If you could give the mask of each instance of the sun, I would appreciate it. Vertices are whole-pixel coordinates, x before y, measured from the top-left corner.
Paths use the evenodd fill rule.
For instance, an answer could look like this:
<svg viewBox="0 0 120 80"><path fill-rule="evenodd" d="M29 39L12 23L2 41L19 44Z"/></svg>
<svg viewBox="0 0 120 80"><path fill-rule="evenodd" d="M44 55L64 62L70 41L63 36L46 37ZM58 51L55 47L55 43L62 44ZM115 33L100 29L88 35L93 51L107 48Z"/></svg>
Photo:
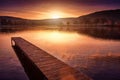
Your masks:
<svg viewBox="0 0 120 80"><path fill-rule="evenodd" d="M60 15L56 14L53 14L52 17L53 19L57 19L60 18Z"/></svg>
<svg viewBox="0 0 120 80"><path fill-rule="evenodd" d="M61 12L55 11L54 11L50 13L52 19L58 19L62 17Z"/></svg>

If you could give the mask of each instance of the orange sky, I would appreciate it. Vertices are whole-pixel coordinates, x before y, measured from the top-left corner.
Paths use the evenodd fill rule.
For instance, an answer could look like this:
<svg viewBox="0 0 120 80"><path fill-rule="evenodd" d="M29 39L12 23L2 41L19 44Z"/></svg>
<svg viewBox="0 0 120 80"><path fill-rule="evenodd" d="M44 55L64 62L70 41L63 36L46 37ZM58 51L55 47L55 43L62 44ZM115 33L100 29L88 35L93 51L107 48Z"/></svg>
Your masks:
<svg viewBox="0 0 120 80"><path fill-rule="evenodd" d="M113 2L111 2L115 0L108 0L110 1L108 2L104 1L106 0L101 0L101 2L98 0L91 0L93 1L89 0L1 0L0 3L0 16L12 16L24 18L31 19L48 19L56 17L62 18L71 17L79 17L79 16L87 14L98 11L110 9L115 9L120 8L119 4L117 2L113 4Z"/></svg>

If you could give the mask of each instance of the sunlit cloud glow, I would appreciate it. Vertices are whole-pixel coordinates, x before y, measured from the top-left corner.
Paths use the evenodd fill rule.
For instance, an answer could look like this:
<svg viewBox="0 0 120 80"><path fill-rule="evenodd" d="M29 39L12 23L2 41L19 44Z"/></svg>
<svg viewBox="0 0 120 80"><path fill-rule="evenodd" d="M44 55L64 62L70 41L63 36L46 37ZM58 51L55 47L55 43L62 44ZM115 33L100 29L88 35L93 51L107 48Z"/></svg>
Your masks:
<svg viewBox="0 0 120 80"><path fill-rule="evenodd" d="M120 8L120 0L91 0L93 1L89 0L0 0L0 16L11 16L24 18L31 19L41 19L58 18L62 18L73 17L77 17L94 12L104 10L112 9L116 9Z"/></svg>

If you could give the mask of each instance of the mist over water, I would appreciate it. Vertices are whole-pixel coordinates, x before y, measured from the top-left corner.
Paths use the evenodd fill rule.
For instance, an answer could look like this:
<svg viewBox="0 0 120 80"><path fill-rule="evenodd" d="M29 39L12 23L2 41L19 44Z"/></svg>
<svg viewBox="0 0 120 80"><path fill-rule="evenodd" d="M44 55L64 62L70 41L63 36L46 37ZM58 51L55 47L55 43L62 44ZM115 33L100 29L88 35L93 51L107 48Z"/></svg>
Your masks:
<svg viewBox="0 0 120 80"><path fill-rule="evenodd" d="M38 29L26 29L28 30L20 29L0 29L0 55L1 53L0 59L0 63L3 65L0 65L0 71L3 72L7 72L5 73L12 74L5 70L7 70L7 69L11 71L12 72L18 72L19 76L17 75L17 77L23 80L26 80L27 78L16 56L15 53L11 47L10 41L11 37L21 37L27 40L40 48L44 50L50 54L56 57L67 64L84 73L95 80L119 80L120 72L120 28L98 27L100 28L90 27L92 28L86 27L87 28L79 27L64 27L66 28L60 27L41 27ZM14 71L12 71L13 67L13 66L10 65L14 65ZM16 75L15 73L13 76L14 78ZM3 77L0 77L0 78L1 79ZM7 66L7 67L4 66L8 65ZM8 77L10 76L8 75L7 75Z"/></svg>

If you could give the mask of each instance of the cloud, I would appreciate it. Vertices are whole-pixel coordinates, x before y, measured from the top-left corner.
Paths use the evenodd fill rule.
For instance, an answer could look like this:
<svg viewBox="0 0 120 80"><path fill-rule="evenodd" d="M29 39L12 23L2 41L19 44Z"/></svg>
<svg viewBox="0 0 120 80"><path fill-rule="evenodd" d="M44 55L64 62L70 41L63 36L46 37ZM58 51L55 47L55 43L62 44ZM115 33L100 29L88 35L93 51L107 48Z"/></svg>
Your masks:
<svg viewBox="0 0 120 80"><path fill-rule="evenodd" d="M70 15L78 16L86 14L93 12L109 9L115 9L120 8L120 0L0 0L0 12L3 12L1 13L0 14L4 15L4 13L10 13L14 15L12 16L17 15L14 13L21 14L19 15L20 17L26 15L24 14L29 15L34 15L34 16L37 15L41 17L46 15L47 14L51 11L58 10L63 12L67 14L72 14ZM33 18L35 17L31 17Z"/></svg>
<svg viewBox="0 0 120 80"><path fill-rule="evenodd" d="M21 6L26 5L30 5L34 4L32 5L36 4L40 4L38 5L43 4L47 4L45 3L54 4L59 4L57 3L61 4L63 3L66 4L74 4L72 5L77 4L81 5L79 4L84 5L94 5L92 4L97 5L120 5L120 0L0 0L0 6Z"/></svg>

